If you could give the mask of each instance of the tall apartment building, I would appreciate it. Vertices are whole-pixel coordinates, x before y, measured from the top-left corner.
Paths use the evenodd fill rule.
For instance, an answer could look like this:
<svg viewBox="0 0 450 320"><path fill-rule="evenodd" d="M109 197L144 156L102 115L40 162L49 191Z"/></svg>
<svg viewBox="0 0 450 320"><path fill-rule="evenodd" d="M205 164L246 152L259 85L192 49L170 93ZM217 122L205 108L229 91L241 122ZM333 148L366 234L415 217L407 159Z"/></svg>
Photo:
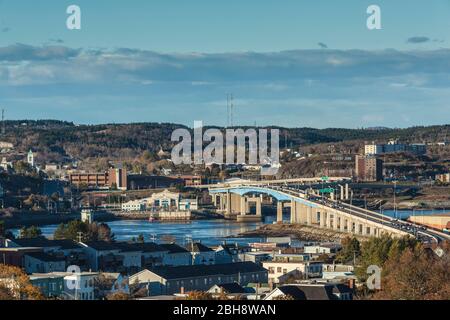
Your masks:
<svg viewBox="0 0 450 320"><path fill-rule="evenodd" d="M108 177L108 186L111 188L116 188L119 190L127 190L127 183L128 185L127 176L127 170L122 168L112 168L109 170Z"/></svg>
<svg viewBox="0 0 450 320"><path fill-rule="evenodd" d="M363 156L357 155L355 162L355 169L356 177L358 181L372 182L379 181L383 180L383 161L380 159L370 155Z"/></svg>

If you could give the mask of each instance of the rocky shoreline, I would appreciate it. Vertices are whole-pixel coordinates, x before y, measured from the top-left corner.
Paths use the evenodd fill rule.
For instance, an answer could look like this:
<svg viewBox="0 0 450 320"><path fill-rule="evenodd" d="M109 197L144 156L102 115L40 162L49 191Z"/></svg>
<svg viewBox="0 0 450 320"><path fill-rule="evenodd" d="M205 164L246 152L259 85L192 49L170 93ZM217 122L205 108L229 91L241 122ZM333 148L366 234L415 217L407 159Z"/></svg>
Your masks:
<svg viewBox="0 0 450 320"><path fill-rule="evenodd" d="M265 225L255 230L242 233L237 236L241 238L248 237L281 237L288 236L303 241L310 241L333 242L339 241L348 236L348 234L337 231L329 230L298 224L291 225L291 224L274 224L270 225ZM358 236L356 237L360 240L368 239L366 237Z"/></svg>

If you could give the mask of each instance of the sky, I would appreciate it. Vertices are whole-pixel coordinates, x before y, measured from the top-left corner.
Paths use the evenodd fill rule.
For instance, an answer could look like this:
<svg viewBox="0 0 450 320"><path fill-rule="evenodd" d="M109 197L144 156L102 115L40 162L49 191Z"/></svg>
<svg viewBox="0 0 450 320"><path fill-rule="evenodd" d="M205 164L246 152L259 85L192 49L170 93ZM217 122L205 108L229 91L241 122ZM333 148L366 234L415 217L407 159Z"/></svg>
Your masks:
<svg viewBox="0 0 450 320"><path fill-rule="evenodd" d="M349 0L344 1L326 0L311 1L293 0L152 0L148 1L136 0L39 0L0 0L0 106L6 109L7 119L61 119L85 124L137 122L174 122L192 126L196 119L208 125L226 125L226 94L232 92L235 98L235 125L275 125L291 127L370 127L377 126L402 127L448 123L450 114L450 0L419 1ZM81 8L81 30L68 30L66 26L66 8L73 3ZM369 30L366 25L368 6L373 4L381 8L382 30Z"/></svg>

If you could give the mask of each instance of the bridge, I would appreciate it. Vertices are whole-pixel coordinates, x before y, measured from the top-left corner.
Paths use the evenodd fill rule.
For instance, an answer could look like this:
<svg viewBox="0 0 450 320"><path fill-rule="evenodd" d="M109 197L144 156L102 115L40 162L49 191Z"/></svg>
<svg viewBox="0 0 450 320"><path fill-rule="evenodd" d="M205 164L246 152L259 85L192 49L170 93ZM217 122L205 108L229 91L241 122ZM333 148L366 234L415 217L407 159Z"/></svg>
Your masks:
<svg viewBox="0 0 450 320"><path fill-rule="evenodd" d="M290 208L289 224L303 224L357 235L378 237L385 233L396 237L400 237L408 235L413 236L424 242L439 242L445 240L450 240L450 236L443 232L392 218L377 212L351 205L345 202L349 197L349 189L348 184L341 186L339 199L335 199L335 193L330 194L331 198L316 194L291 186L284 179L277 185L272 185L265 182L261 182L209 185L207 187L215 205L219 212L223 213L226 218L233 219L242 222L262 221L262 212L261 208L264 197L268 197L271 202L276 202L277 208L277 223L283 223L283 208ZM250 205L256 206L255 212L251 214ZM336 181L346 181L341 179Z"/></svg>

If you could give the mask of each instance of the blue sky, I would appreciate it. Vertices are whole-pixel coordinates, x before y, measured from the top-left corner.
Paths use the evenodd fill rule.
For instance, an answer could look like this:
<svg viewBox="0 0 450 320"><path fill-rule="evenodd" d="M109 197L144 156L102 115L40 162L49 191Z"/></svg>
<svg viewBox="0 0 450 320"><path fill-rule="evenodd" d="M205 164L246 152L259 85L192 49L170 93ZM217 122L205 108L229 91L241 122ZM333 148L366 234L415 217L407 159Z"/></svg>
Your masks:
<svg viewBox="0 0 450 320"><path fill-rule="evenodd" d="M52 118L84 123L154 121L159 122L174 122L192 125L194 120L202 120L207 124L225 125L226 121L226 93L233 92L236 98L236 125L281 125L293 127L352 127L385 126L398 127L446 123L450 116L450 32L450 0L420 1L373 1L357 0L336 1L266 0L228 1L206 0L123 1L91 0L41 0L37 2L18 0L2 0L0 6L0 105L7 109L7 118L20 119ZM66 30L66 7L71 4L80 5L82 12L82 31ZM382 30L369 31L366 27L366 9L371 4L380 5L382 12Z"/></svg>

